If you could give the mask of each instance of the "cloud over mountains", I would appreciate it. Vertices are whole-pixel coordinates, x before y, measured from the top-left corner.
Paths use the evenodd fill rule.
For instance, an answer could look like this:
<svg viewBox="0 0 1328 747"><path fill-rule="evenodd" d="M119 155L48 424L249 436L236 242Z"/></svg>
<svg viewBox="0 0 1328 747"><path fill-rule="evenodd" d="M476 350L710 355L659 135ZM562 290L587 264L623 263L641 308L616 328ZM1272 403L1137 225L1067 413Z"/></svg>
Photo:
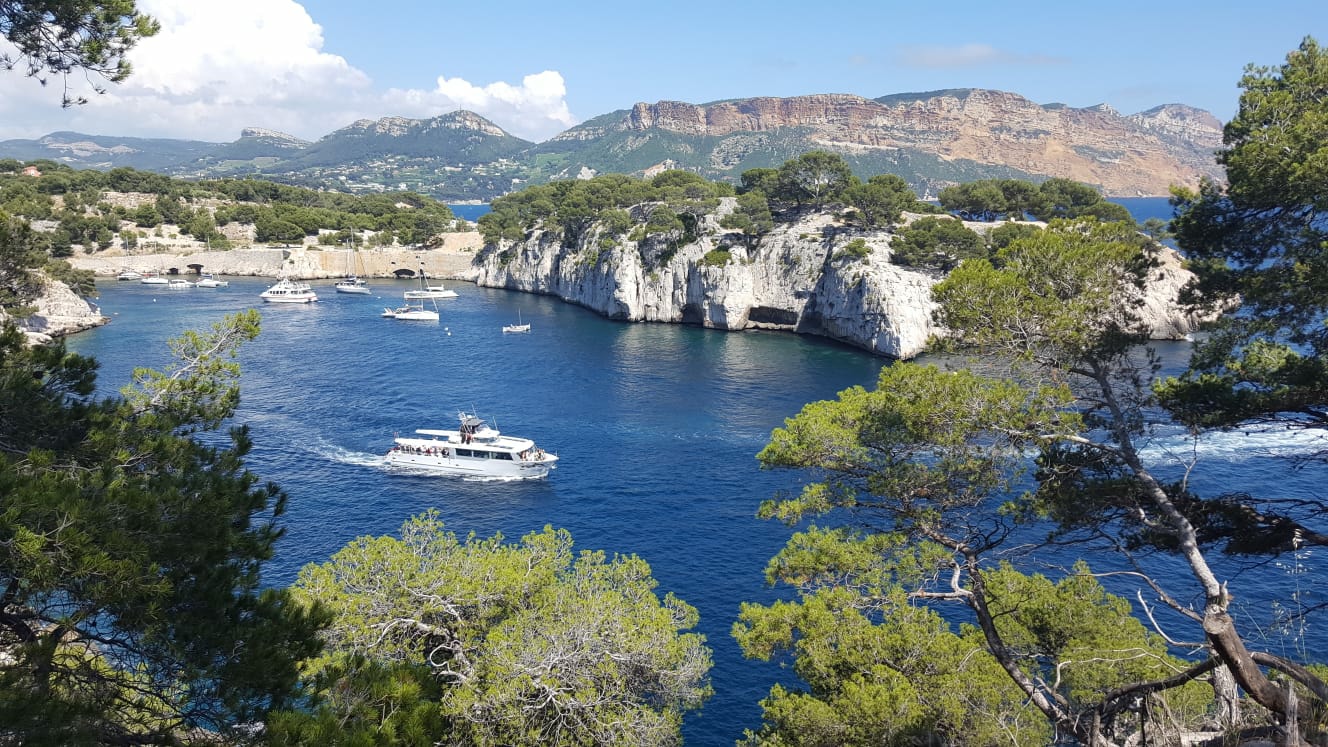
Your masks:
<svg viewBox="0 0 1328 747"><path fill-rule="evenodd" d="M98 81L74 75L67 80L71 93L87 95L88 104L64 110L60 106L60 78L51 79L44 88L17 69L0 75L0 138L33 137L57 130L223 141L234 140L244 126L258 126L312 139L358 119L392 115L425 118L464 108L489 118L513 134L531 140L541 141L577 123L567 107L565 83L560 73L550 70L528 74L519 83L499 82L476 83L439 73L436 86L430 90L382 88L348 59L325 51L322 29L295 0L231 0L225 4L190 0L139 0L139 8L161 21L161 33L140 43L129 56L135 72L124 84L108 86L106 94L91 94Z"/></svg>

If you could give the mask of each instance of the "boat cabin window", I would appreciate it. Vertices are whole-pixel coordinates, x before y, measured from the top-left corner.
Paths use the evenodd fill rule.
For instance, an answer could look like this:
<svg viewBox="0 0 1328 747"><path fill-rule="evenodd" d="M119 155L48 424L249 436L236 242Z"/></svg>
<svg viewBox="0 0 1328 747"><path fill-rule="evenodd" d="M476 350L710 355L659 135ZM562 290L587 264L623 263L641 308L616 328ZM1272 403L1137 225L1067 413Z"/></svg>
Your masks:
<svg viewBox="0 0 1328 747"><path fill-rule="evenodd" d="M475 457L476 455L472 450L468 449L463 449L459 448L454 450L457 457ZM482 453L480 455L482 458Z"/></svg>
<svg viewBox="0 0 1328 747"><path fill-rule="evenodd" d="M492 452L490 456L493 458L503 460L512 460L512 454L505 452Z"/></svg>

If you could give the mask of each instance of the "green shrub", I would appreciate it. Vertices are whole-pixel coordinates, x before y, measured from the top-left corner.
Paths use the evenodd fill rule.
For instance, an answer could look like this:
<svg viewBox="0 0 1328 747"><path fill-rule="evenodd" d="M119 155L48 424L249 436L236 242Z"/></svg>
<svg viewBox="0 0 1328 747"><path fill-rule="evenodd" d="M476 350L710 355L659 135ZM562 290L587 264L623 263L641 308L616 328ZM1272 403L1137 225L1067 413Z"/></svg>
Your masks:
<svg viewBox="0 0 1328 747"><path fill-rule="evenodd" d="M871 249L862 238L855 238L832 256L832 261L847 260L862 260L869 256Z"/></svg>
<svg viewBox="0 0 1328 747"><path fill-rule="evenodd" d="M706 253L699 262L700 266L721 267L729 263L732 257L729 248L716 248Z"/></svg>

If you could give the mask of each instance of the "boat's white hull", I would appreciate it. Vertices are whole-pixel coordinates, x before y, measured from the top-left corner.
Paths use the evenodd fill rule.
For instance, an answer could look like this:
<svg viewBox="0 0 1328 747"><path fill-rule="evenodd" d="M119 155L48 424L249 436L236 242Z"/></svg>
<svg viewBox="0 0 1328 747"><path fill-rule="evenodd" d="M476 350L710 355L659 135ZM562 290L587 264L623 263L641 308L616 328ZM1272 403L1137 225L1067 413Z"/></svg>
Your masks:
<svg viewBox="0 0 1328 747"><path fill-rule="evenodd" d="M165 285L169 282L166 278L156 277L143 277L138 281L143 284Z"/></svg>
<svg viewBox="0 0 1328 747"><path fill-rule="evenodd" d="M525 333L530 331L530 324L520 324L518 325L507 325L502 328L503 333Z"/></svg>
<svg viewBox="0 0 1328 747"><path fill-rule="evenodd" d="M387 462L393 466L424 470L441 474L504 479L532 479L545 477L555 466L556 460L538 461L513 461L483 458L444 456L437 454L424 454L393 450L387 454Z"/></svg>
<svg viewBox="0 0 1328 747"><path fill-rule="evenodd" d="M457 298L458 294L454 291L446 290L437 291L432 290L428 291L408 291L404 292L403 297L408 300L437 299L448 299Z"/></svg>
<svg viewBox="0 0 1328 747"><path fill-rule="evenodd" d="M366 285L343 285L339 284L335 286L335 291L339 293L366 295L370 295L372 292L370 288Z"/></svg>
<svg viewBox="0 0 1328 747"><path fill-rule="evenodd" d="M296 303L305 304L318 301L318 297L308 284L293 282L284 278L258 295L266 303Z"/></svg>
<svg viewBox="0 0 1328 747"><path fill-rule="evenodd" d="M393 312L392 317L398 320L413 321L431 321L435 322L439 321L439 313L434 311L424 310L413 310L409 311L399 311Z"/></svg>

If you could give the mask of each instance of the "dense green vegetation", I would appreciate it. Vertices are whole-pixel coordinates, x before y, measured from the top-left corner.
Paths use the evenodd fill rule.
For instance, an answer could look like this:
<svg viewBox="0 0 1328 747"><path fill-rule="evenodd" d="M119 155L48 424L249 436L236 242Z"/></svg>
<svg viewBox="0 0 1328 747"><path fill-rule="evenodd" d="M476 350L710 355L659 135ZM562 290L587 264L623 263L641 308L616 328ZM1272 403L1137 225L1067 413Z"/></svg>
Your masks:
<svg viewBox="0 0 1328 747"><path fill-rule="evenodd" d="M219 324L208 334L188 333L174 344L177 366L169 372L137 371L134 385L118 397L93 399L96 361L66 352L61 344L26 348L22 335L9 323L0 332L0 559L0 646L6 655L0 673L0 730L5 740L37 745L170 743L191 727L226 733L297 696L297 664L319 650L315 632L325 619L320 609L292 604L288 591L262 588L260 570L279 535L285 494L243 468L243 460L251 445L245 427L233 427L226 445L206 446L195 437L225 424L238 402L237 365L230 359L235 345L257 334L258 312L250 311Z"/></svg>
<svg viewBox="0 0 1328 747"><path fill-rule="evenodd" d="M767 567L770 580L796 587L797 601L745 606L734 634L751 657L792 653L805 687L776 687L763 703L766 724L747 738L748 744L912 744L937 738L946 743L1041 745L1054 740L1097 745L1172 743L1197 733L1232 744L1260 736L1290 743L1321 743L1328 734L1328 687L1320 652L1289 644L1260 626L1305 625L1321 605L1301 599L1275 599L1268 618L1238 616L1232 602L1251 586L1266 594L1280 573L1328 543L1322 499L1286 499L1272 483L1254 493L1197 495L1187 482L1162 479L1173 456L1144 448L1162 427L1182 422L1195 433L1269 423L1292 430L1328 428L1325 350L1328 225L1323 214L1328 153L1328 55L1308 38L1281 68L1251 68L1243 80L1240 114L1227 127L1222 158L1230 183L1176 194L1178 242L1194 258L1198 279L1189 292L1196 306L1225 312L1183 376L1160 381L1138 310L1157 246L1130 222L1102 222L1087 193L1066 184L1054 188L1063 203L1046 230L992 232L992 255L966 258L934 291L952 369L906 363L884 369L874 389L852 388L831 401L810 404L778 430L758 457L765 467L805 470L803 491L767 501L760 513L799 526L816 517L828 524L802 529ZM1101 559L1050 575L1036 559L1040 547L1074 543ZM1131 569L1141 609L1103 592L1092 572L1101 564ZM1028 212L1028 190L989 183L981 192ZM1268 561L1227 579L1214 566L1223 553ZM1187 460L1186 476L1205 465ZM1168 642L1139 623L1146 618Z"/></svg>
<svg viewBox="0 0 1328 747"><path fill-rule="evenodd" d="M360 196L313 190L254 179L187 181L127 168L77 171L51 161L22 162L0 159L0 210L32 220L56 221L58 225L47 236L52 256L70 256L74 244L92 251L108 248L116 238L140 248L162 234L165 223L178 227L179 233L207 243L211 248L224 249L232 245L219 228L229 223L252 225L255 243L298 242L326 231L372 233L372 244L425 244L455 226L455 218L446 205L414 193L386 193ZM133 206L107 202L107 193L147 195ZM41 175L37 177L22 174L25 165L37 168Z"/></svg>
<svg viewBox="0 0 1328 747"><path fill-rule="evenodd" d="M326 564L306 566L295 591L311 605L326 605L334 614L324 654L307 665L325 699L319 711L284 713L273 735L274 743L323 744L371 739L374 733L445 735L452 744L555 745L663 745L675 743L684 711L698 707L709 694L706 678L711 659L700 635L682 632L696 625L696 611L671 595L659 599L647 564L637 557L610 557L594 552L573 553L570 534L548 528L509 545L500 537L461 540L444 529L435 512L414 518L402 527L401 537L362 538L339 552ZM396 685L376 694L372 683L388 676ZM433 693L433 708L420 707L416 693Z"/></svg>

